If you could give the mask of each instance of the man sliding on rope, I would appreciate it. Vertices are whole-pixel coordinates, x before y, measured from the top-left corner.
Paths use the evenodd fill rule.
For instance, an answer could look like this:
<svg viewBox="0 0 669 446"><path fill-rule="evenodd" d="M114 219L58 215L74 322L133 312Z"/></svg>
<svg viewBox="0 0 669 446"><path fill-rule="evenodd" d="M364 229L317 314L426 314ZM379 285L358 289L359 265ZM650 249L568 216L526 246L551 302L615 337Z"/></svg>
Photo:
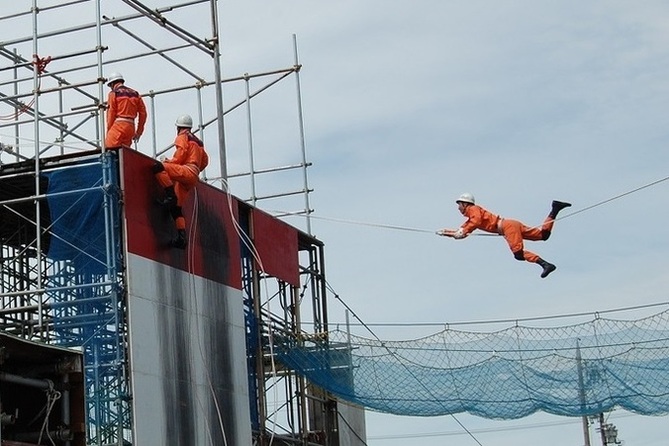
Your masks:
<svg viewBox="0 0 669 446"><path fill-rule="evenodd" d="M546 240L550 237L555 219L561 210L570 206L570 203L553 201L551 211L544 221L541 227L528 227L519 221L500 217L475 204L474 196L469 193L463 193L456 201L459 210L467 219L458 230L444 229L437 232L438 235L461 239L466 237L476 229L499 234L505 238L515 258L520 261L526 261L539 264L543 269L540 278L545 278L556 269L556 266L542 259L538 255L524 249L523 239L535 241Z"/></svg>

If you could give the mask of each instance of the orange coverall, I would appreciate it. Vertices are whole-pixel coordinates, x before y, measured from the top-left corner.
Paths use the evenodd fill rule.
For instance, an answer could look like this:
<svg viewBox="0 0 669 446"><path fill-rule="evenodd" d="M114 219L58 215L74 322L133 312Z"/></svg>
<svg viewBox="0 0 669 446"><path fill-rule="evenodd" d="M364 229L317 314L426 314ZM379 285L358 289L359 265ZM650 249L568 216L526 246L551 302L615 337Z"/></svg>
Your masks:
<svg viewBox="0 0 669 446"><path fill-rule="evenodd" d="M208 165L209 159L201 140L194 135L190 130L184 128L179 131L175 140L176 151L173 158L166 160L162 163L164 170L157 172L155 175L159 184L164 188L174 186L174 191L177 198L176 207L181 208L185 199L192 188L196 185L199 180L199 173ZM183 216L179 214L175 219L177 229L186 229L185 220Z"/></svg>
<svg viewBox="0 0 669 446"><path fill-rule="evenodd" d="M516 220L502 218L477 205L472 204L467 206L463 212L468 220L460 227L465 236L477 229L492 233L496 233L503 236L514 254L522 252L525 260L532 263L538 263L540 257L536 254L530 251L524 250L523 240L537 241L546 239L552 230L555 219L549 216L545 219L541 227L529 227Z"/></svg>
<svg viewBox="0 0 669 446"><path fill-rule="evenodd" d="M142 135L147 117L146 107L142 98L138 92L120 83L109 92L107 101L108 107L106 116L107 124L107 131L105 139L105 147L110 148L114 148L122 146L127 147L131 147L133 138L138 138ZM137 127L135 130L135 118L137 118Z"/></svg>

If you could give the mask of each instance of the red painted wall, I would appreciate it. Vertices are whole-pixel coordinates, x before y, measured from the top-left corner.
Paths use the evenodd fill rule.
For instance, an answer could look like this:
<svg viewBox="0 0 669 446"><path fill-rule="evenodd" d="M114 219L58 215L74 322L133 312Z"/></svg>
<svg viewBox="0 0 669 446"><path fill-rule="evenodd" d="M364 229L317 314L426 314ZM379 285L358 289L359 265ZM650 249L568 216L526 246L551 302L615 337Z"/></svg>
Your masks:
<svg viewBox="0 0 669 446"><path fill-rule="evenodd" d="M253 237L255 246L262 263L261 267L263 271L294 286L299 286L298 234L296 229L285 223L257 209L252 210Z"/></svg>
<svg viewBox="0 0 669 446"><path fill-rule="evenodd" d="M183 213L186 219L189 236L189 243L186 251L169 247L169 241L175 237L176 232L173 220L168 211L156 203L156 199L162 197L162 192L156 181L151 169L154 163L152 158L130 149L121 149L121 183L123 191L126 230L125 231L127 248L129 252L241 290L241 267L239 238L234 228L233 219L237 219L238 200L228 194L205 183L200 182L190 194L183 207Z"/></svg>

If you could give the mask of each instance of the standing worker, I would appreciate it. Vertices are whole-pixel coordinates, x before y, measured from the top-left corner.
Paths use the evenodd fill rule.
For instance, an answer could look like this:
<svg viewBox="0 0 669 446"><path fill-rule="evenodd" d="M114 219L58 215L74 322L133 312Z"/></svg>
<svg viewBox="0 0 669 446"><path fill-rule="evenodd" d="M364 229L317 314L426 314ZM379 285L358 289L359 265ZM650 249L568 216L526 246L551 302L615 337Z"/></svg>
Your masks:
<svg viewBox="0 0 669 446"><path fill-rule="evenodd" d="M153 172L158 182L164 189L165 196L159 200L160 204L168 208L175 222L178 237L170 243L174 248L185 249L187 243L186 230L186 222L182 212L182 206L189 192L198 183L200 172L208 165L209 159L201 140L192 133L193 119L188 115L181 115L175 122L177 133L174 143L176 148L173 158L165 160L161 162L157 161L153 167Z"/></svg>
<svg viewBox="0 0 669 446"><path fill-rule="evenodd" d="M137 143L143 133L147 115L145 104L138 92L124 85L124 78L122 74L118 73L111 73L107 80L107 84L111 89L108 95L107 103L106 126L107 130L105 140L105 148L112 148L125 147L130 148L133 141ZM137 126L135 129L135 120L137 117Z"/></svg>
<svg viewBox="0 0 669 446"><path fill-rule="evenodd" d="M505 238L516 260L540 264L543 269L540 278L545 278L556 269L556 266L542 259L536 254L524 249L523 240L530 240L535 241L546 240L550 237L555 219L561 210L570 206L570 203L553 200L551 210L541 227L528 227L519 221L500 217L475 204L474 196L469 193L463 193L456 201L459 210L467 219L458 230L444 229L437 232L438 235L461 239L466 237L476 229L499 234Z"/></svg>

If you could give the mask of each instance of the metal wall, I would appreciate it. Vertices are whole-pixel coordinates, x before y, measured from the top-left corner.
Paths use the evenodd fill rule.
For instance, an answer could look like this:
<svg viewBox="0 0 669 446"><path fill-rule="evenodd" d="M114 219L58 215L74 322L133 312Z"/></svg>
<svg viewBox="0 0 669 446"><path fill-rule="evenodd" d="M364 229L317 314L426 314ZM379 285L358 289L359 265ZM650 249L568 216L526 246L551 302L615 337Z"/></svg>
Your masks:
<svg viewBox="0 0 669 446"><path fill-rule="evenodd" d="M121 182L124 196L126 257L129 371L133 400L133 434L135 444L251 444L251 431L245 337L246 333L241 285L239 240L234 227L236 200L224 192L202 183L196 186L183 207L189 236L187 249L182 250L169 247L169 239L174 236L175 227L171 214L155 202L161 193L156 187L151 169L153 160L132 150L122 150Z"/></svg>
<svg viewBox="0 0 669 446"><path fill-rule="evenodd" d="M133 398L134 444L184 444L251 445L251 431L246 367L245 336L241 291L163 264L132 254L128 260L128 295L130 370Z"/></svg>

